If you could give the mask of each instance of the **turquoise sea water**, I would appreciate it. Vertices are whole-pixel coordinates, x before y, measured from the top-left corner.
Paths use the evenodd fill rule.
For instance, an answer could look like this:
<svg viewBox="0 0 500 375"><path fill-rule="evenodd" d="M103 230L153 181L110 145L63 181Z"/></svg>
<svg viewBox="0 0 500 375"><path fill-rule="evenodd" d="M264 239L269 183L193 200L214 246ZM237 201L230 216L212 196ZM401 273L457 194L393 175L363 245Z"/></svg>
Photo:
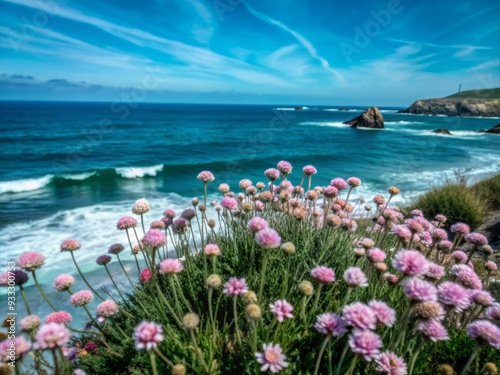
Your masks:
<svg viewBox="0 0 500 375"><path fill-rule="evenodd" d="M58 246L62 240L73 236L83 244L77 255L86 271L93 271L98 267L93 261L113 243L126 241L124 234L115 230L116 219L128 214L135 199L146 197L154 206L146 222L158 219L165 208L173 208L179 213L190 205L190 198L202 195L201 184L195 177L200 171L208 169L216 175L216 181L208 188L212 199L217 199L217 185L222 182L229 183L235 191L241 178L267 182L262 172L282 159L293 163L294 170L290 178L293 183L300 182L302 166L312 163L318 170L312 185L325 186L332 178L358 176L364 184L355 190L354 197L368 200L378 193L385 193L389 185L398 186L402 192L397 201L403 203L434 186L439 186L458 169L466 170L471 181L500 172L500 136L475 132L500 123L500 119L462 118L397 114L397 108L381 108L387 128L383 130L352 129L340 123L361 113L365 108L352 107L347 111L338 110L339 106L311 107L299 111L284 105L254 106L189 105L129 103L0 102L0 264L1 268L24 251L35 250L46 254L47 262L38 274L47 291L55 275L61 272L75 273L68 254L59 254ZM446 128L453 132L453 137L431 133L436 128Z"/></svg>

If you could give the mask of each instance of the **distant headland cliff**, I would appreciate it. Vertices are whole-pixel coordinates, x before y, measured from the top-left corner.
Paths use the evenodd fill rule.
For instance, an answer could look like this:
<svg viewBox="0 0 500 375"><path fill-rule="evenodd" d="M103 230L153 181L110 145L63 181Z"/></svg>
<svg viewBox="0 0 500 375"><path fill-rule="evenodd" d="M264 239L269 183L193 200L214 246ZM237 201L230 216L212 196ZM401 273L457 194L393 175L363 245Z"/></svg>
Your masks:
<svg viewBox="0 0 500 375"><path fill-rule="evenodd" d="M458 93L444 98L419 100L415 101L409 108L398 112L403 113L432 115L465 116L500 117L500 88L493 89L471 90Z"/></svg>

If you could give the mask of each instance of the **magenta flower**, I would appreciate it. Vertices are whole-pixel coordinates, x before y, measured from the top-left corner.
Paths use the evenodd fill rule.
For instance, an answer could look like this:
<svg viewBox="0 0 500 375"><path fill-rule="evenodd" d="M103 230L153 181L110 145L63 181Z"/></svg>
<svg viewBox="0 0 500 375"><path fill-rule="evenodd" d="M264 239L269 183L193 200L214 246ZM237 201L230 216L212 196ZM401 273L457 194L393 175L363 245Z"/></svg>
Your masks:
<svg viewBox="0 0 500 375"><path fill-rule="evenodd" d="M465 235L469 234L470 230L470 227L466 224L460 222L451 226L450 229L451 232L454 233L461 235Z"/></svg>
<svg viewBox="0 0 500 375"><path fill-rule="evenodd" d="M450 281L445 281L438 286L438 300L445 305L449 306L453 311L460 312L466 309L471 304L469 293L465 288L458 284Z"/></svg>
<svg viewBox="0 0 500 375"><path fill-rule="evenodd" d="M377 371L390 375L407 375L407 365L403 359L392 352L387 351L380 354L380 355L376 360L377 367L376 368Z"/></svg>
<svg viewBox="0 0 500 375"><path fill-rule="evenodd" d="M176 214L174 210L170 209L166 209L163 213L164 216L169 218L174 219L176 216Z"/></svg>
<svg viewBox="0 0 500 375"><path fill-rule="evenodd" d="M313 269L312 269L310 273L313 278L318 282L323 284L327 284L331 283L335 281L335 273L333 269L323 266L318 266Z"/></svg>
<svg viewBox="0 0 500 375"><path fill-rule="evenodd" d="M132 228L137 226L137 220L134 218L129 216L125 216L121 218L120 218L117 223L117 229L120 230L125 230L129 228Z"/></svg>
<svg viewBox="0 0 500 375"><path fill-rule="evenodd" d="M419 323L416 329L418 331L427 339L434 342L440 341L444 341L449 339L448 334L446 330L439 320L431 319L430 320L424 321Z"/></svg>
<svg viewBox="0 0 500 375"><path fill-rule="evenodd" d="M500 349L500 328L490 322L486 320L476 320L468 325L466 329L467 334L471 337L475 339L480 345L488 344L495 348Z"/></svg>
<svg viewBox="0 0 500 375"><path fill-rule="evenodd" d="M406 275L415 276L424 274L428 269L428 261L425 256L421 253L417 251L413 250L402 250L397 253L393 258L392 263L395 269L406 274Z"/></svg>
<svg viewBox="0 0 500 375"><path fill-rule="evenodd" d="M258 246L264 249L271 249L279 247L281 244L281 238L277 231L271 228L267 228L259 231L255 235L255 240Z"/></svg>
<svg viewBox="0 0 500 375"><path fill-rule="evenodd" d="M143 237L141 241L144 244L149 247L156 249L162 246L166 245L166 239L164 231L157 229L149 229Z"/></svg>
<svg viewBox="0 0 500 375"><path fill-rule="evenodd" d="M410 214L414 217L418 216L420 217L424 217L424 215L422 211L418 209L413 209L415 210L412 210Z"/></svg>
<svg viewBox="0 0 500 375"><path fill-rule="evenodd" d="M441 279L444 275L444 267L443 267L431 262L429 262L429 267L425 275L428 279L437 280Z"/></svg>
<svg viewBox="0 0 500 375"><path fill-rule="evenodd" d="M500 305L499 303L495 303L495 304L489 307L486 311L486 316L490 319L497 322L500 322Z"/></svg>
<svg viewBox="0 0 500 375"><path fill-rule="evenodd" d="M427 301L437 301L437 288L431 283L421 279L415 277L411 277L413 278L406 279L403 285L403 290L406 296L410 299L414 301L424 302Z"/></svg>
<svg viewBox="0 0 500 375"><path fill-rule="evenodd" d="M160 263L159 268L159 272L162 274L166 274L166 275L179 273L183 271L184 270L184 266L183 265L179 259L167 258Z"/></svg>
<svg viewBox="0 0 500 375"><path fill-rule="evenodd" d="M478 289L478 290L482 289L482 284L480 279L473 269L466 265L458 264L451 267L450 274L456 278L459 283L468 288L474 289Z"/></svg>
<svg viewBox="0 0 500 375"><path fill-rule="evenodd" d="M374 312L377 319L377 324L389 327L393 326L396 320L396 314L395 310L382 301L371 300L368 305Z"/></svg>
<svg viewBox="0 0 500 375"><path fill-rule="evenodd" d="M214 244L208 244L205 246L204 253L207 255L212 256L216 256L220 255L221 251L218 245Z"/></svg>
<svg viewBox="0 0 500 375"><path fill-rule="evenodd" d="M386 258L387 256L385 252L378 248L372 248L367 251L367 258L372 262L383 262Z"/></svg>
<svg viewBox="0 0 500 375"><path fill-rule="evenodd" d="M342 317L336 314L332 313L323 313L325 314L318 315L314 327L317 331L326 335L330 335L336 337L342 337L348 331L346 323Z"/></svg>
<svg viewBox="0 0 500 375"><path fill-rule="evenodd" d="M243 278L239 279L235 277L231 277L228 281L224 286L223 293L229 295L237 296L248 292L249 291L248 286L245 279Z"/></svg>
<svg viewBox="0 0 500 375"><path fill-rule="evenodd" d="M363 329L365 330L354 329L349 336L348 343L352 351L355 353L363 356L365 360L369 362L377 358L380 352L380 348L382 347L382 342L379 335L369 330Z"/></svg>
<svg viewBox="0 0 500 375"><path fill-rule="evenodd" d="M181 213L181 217L189 221L190 221L196 217L196 212L194 209L190 208L187 209L186 209Z"/></svg>
<svg viewBox="0 0 500 375"><path fill-rule="evenodd" d="M59 312L54 312L50 314L45 317L45 323L52 323L67 324L72 321L72 317L70 313L63 311L57 311Z"/></svg>
<svg viewBox="0 0 500 375"><path fill-rule="evenodd" d="M177 219L173 222L173 229L174 233L178 234L186 232L190 225L190 222L182 217Z"/></svg>
<svg viewBox="0 0 500 375"><path fill-rule="evenodd" d="M431 232L432 238L436 241L442 241L447 240L448 235L446 231L442 229L436 229Z"/></svg>
<svg viewBox="0 0 500 375"><path fill-rule="evenodd" d="M164 230L166 226L166 223L164 221L160 220L156 220L150 223L150 228L153 229L159 229Z"/></svg>
<svg viewBox="0 0 500 375"><path fill-rule="evenodd" d="M20 321L20 327L21 331L26 332L30 332L37 328L40 324L40 318L36 315L28 315Z"/></svg>
<svg viewBox="0 0 500 375"><path fill-rule="evenodd" d="M336 178L332 180L331 179L330 185L338 189L338 192L347 188L347 183L344 179L340 178Z"/></svg>
<svg viewBox="0 0 500 375"><path fill-rule="evenodd" d="M394 226L393 226L390 233L391 233L397 236L399 240L404 241L409 241L411 238L412 234L410 230L407 226L403 225L396 225Z"/></svg>
<svg viewBox="0 0 500 375"><path fill-rule="evenodd" d="M215 180L215 178L212 172L208 171L202 171L197 175L197 179L205 184L207 183Z"/></svg>
<svg viewBox="0 0 500 375"><path fill-rule="evenodd" d="M478 304L486 307L490 306L493 304L494 300L492 296L489 292L482 290L473 290L470 292L470 296L473 301Z"/></svg>
<svg viewBox="0 0 500 375"><path fill-rule="evenodd" d="M286 176L291 173L293 168L291 164L289 162L285 161L281 161L277 163L277 168L279 171L284 176Z"/></svg>
<svg viewBox="0 0 500 375"><path fill-rule="evenodd" d="M76 240L72 239L69 239L65 240L61 243L60 248L61 252L70 251L75 251L79 249L80 249L80 245Z"/></svg>
<svg viewBox="0 0 500 375"><path fill-rule="evenodd" d="M346 283L350 288L354 288L359 286L364 287L368 285L368 280L366 276L362 270L358 267L350 267L345 270L343 277Z"/></svg>
<svg viewBox="0 0 500 375"><path fill-rule="evenodd" d="M36 335L36 341L34 347L36 350L51 349L59 347L62 348L69 342L70 338L70 332L64 325L59 323L52 322L41 326Z"/></svg>
<svg viewBox="0 0 500 375"><path fill-rule="evenodd" d="M78 307L83 306L92 301L94 298L93 293L88 290L81 290L81 291L74 293L70 298L70 302L74 307Z"/></svg>
<svg viewBox="0 0 500 375"><path fill-rule="evenodd" d="M149 268L146 268L142 270L140 274L140 279L143 284L147 283L151 278L152 276L152 274Z"/></svg>
<svg viewBox="0 0 500 375"><path fill-rule="evenodd" d="M269 304L270 309L271 307L271 312L275 315L277 319L280 323L284 321L285 318L293 318L292 312L294 309L292 305L285 300L278 300L273 303L274 304Z"/></svg>
<svg viewBox="0 0 500 375"><path fill-rule="evenodd" d="M268 343L270 344L263 344L263 353L258 352L254 353L258 363L262 365L260 369L262 373L269 370L272 373L277 373L288 366L290 364L286 360L286 356L283 354L281 346L278 344Z"/></svg>
<svg viewBox="0 0 500 375"><path fill-rule="evenodd" d="M221 201L220 205L224 208L228 210L233 210L237 208L238 206L238 204L237 200L231 197L227 196L225 196Z"/></svg>
<svg viewBox="0 0 500 375"><path fill-rule="evenodd" d="M14 340L6 339L0 342L0 362L7 363L16 362L11 359L15 358L17 360L22 358L30 351L32 347L31 342L27 340L24 336L16 336ZM12 350L12 341L14 341L14 345L15 350ZM9 373L8 371L4 373Z"/></svg>
<svg viewBox="0 0 500 375"><path fill-rule="evenodd" d="M68 274L61 274L55 278L53 284L53 288L60 292L66 291L70 288L75 284L75 280L74 277Z"/></svg>
<svg viewBox="0 0 500 375"><path fill-rule="evenodd" d="M351 304L344 307L343 311L342 316L347 325L363 330L366 329L375 329L377 322L377 316L375 312L372 308L365 304L360 302L355 302Z"/></svg>
<svg viewBox="0 0 500 375"><path fill-rule="evenodd" d="M146 199L142 198L140 199L138 199L134 204L132 208L132 213L136 214L137 215L141 215L146 213L150 211L151 207L149 203Z"/></svg>
<svg viewBox="0 0 500 375"><path fill-rule="evenodd" d="M268 228L268 224L266 220L258 216L255 217L249 220L247 227L250 233L255 234L260 231Z"/></svg>
<svg viewBox="0 0 500 375"><path fill-rule="evenodd" d="M28 251L21 254L16 261L16 265L26 271L30 272L40 268L44 264L45 260L45 256L37 252L32 251Z"/></svg>
<svg viewBox="0 0 500 375"><path fill-rule="evenodd" d="M360 179L356 177L351 177L346 180L347 184L351 186L352 188L360 186L362 183Z"/></svg>
<svg viewBox="0 0 500 375"><path fill-rule="evenodd" d="M97 317L108 318L113 316L117 314L119 310L119 307L117 303L112 300L106 300L98 305L97 307L96 314Z"/></svg>
<svg viewBox="0 0 500 375"><path fill-rule="evenodd" d="M272 181L279 179L280 175L280 172L276 169L272 168L268 168L264 173L267 178Z"/></svg>
<svg viewBox="0 0 500 375"><path fill-rule="evenodd" d="M123 245L119 243L116 243L109 246L108 251L109 254L113 254L116 255L120 253L124 250L124 246Z"/></svg>
<svg viewBox="0 0 500 375"><path fill-rule="evenodd" d="M468 257L466 253L460 250L457 250L453 252L451 254L454 259L456 263L464 263L466 262Z"/></svg>
<svg viewBox="0 0 500 375"><path fill-rule="evenodd" d="M324 188L323 193L325 197L329 198L333 198L339 195L339 191L336 187L332 186L328 186Z"/></svg>
<svg viewBox="0 0 500 375"><path fill-rule="evenodd" d="M481 245L486 245L488 242L487 238L483 235L482 234L473 232L468 234L464 236L465 241L469 243L474 245L478 245L483 246Z"/></svg>
<svg viewBox="0 0 500 375"><path fill-rule="evenodd" d="M496 263L492 261L488 261L484 263L484 267L487 271L492 272L497 271L498 268L497 267Z"/></svg>
<svg viewBox="0 0 500 375"><path fill-rule="evenodd" d="M302 170L303 172L306 176L310 176L317 173L317 169L314 166L310 165L306 165L308 166L304 166Z"/></svg>
<svg viewBox="0 0 500 375"><path fill-rule="evenodd" d="M437 245L437 247L440 251L449 252L453 248L453 244L451 241L447 240L442 240L444 241L440 241Z"/></svg>
<svg viewBox="0 0 500 375"><path fill-rule="evenodd" d="M108 264L112 260L111 256L107 255L99 255L96 260L96 264L100 265L104 265Z"/></svg>
<svg viewBox="0 0 500 375"><path fill-rule="evenodd" d="M418 216L414 218L406 220L405 225L409 228L412 233L421 233L424 231L424 227L422 225L418 219L417 221Z"/></svg>
<svg viewBox="0 0 500 375"><path fill-rule="evenodd" d="M132 336L135 340L135 350L145 350L149 351L157 348L157 345L164 340L164 337L162 327L154 322L142 321L134 330L133 336Z"/></svg>

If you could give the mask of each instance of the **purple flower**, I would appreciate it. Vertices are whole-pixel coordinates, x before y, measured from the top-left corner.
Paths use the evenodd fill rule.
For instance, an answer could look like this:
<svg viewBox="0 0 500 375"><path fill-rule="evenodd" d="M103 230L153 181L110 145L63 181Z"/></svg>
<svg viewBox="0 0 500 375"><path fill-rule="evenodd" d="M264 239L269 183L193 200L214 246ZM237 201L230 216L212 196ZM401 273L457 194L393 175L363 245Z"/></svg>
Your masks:
<svg viewBox="0 0 500 375"><path fill-rule="evenodd" d="M313 269L310 273L313 278L320 283L327 284L331 283L336 280L335 279L335 273L333 269L323 266L318 266Z"/></svg>
<svg viewBox="0 0 500 375"><path fill-rule="evenodd" d="M120 253L124 250L124 246L123 245L119 243L116 243L109 246L108 251L109 254L113 254L116 255Z"/></svg>
<svg viewBox="0 0 500 375"><path fill-rule="evenodd" d="M344 179L340 178L333 178L335 179L331 180L330 185L338 189L338 192L347 188L347 183Z"/></svg>
<svg viewBox="0 0 500 375"><path fill-rule="evenodd" d="M61 243L60 248L61 252L70 251L75 251L79 249L80 249L80 245L77 240L72 239L69 239L65 240Z"/></svg>
<svg viewBox="0 0 500 375"><path fill-rule="evenodd" d="M88 290L81 290L81 291L74 293L70 298L70 302L73 306L78 307L83 306L92 301L94 298L93 293Z"/></svg>
<svg viewBox="0 0 500 375"><path fill-rule="evenodd" d="M411 238L412 234L410 230L407 226L403 225L395 225L397 226L393 226L390 233L391 233L397 236L399 240L404 241L409 241Z"/></svg>
<svg viewBox="0 0 500 375"><path fill-rule="evenodd" d="M455 224L450 227L450 231L459 235L465 235L469 234L470 230L470 227L466 224L460 222Z"/></svg>
<svg viewBox="0 0 500 375"><path fill-rule="evenodd" d="M449 306L453 311L460 312L466 309L470 304L470 299L469 292L465 288L458 284L453 282L445 281L438 286L438 300L445 305Z"/></svg>
<svg viewBox="0 0 500 375"><path fill-rule="evenodd" d="M6 287L10 286L10 285L12 278L12 273L13 275L13 281L15 285L21 285L25 283L29 280L29 277L27 273L21 270L17 269L16 269L12 271L6 271L1 274L0 275L0 286Z"/></svg>
<svg viewBox="0 0 500 375"><path fill-rule="evenodd" d="M366 276L362 270L358 267L348 267L344 273L344 279L349 288L354 288L359 286L364 287L368 285L368 280Z"/></svg>
<svg viewBox="0 0 500 375"><path fill-rule="evenodd" d="M156 249L162 246L166 245L166 239L164 231L157 229L149 229L143 237L141 241L147 246Z"/></svg>
<svg viewBox="0 0 500 375"><path fill-rule="evenodd" d="M109 263L112 259L111 256L107 255L99 255L96 260L96 264L101 265L105 265Z"/></svg>
<svg viewBox="0 0 500 375"><path fill-rule="evenodd" d="M158 220L156 220L150 223L150 228L153 229L160 229L164 230L167 226L167 221L168 223L169 218L163 217L162 219ZM168 220L163 220L166 219Z"/></svg>
<svg viewBox="0 0 500 375"><path fill-rule="evenodd" d="M429 319L431 320L424 321L419 324L416 329L427 339L434 342L440 341L444 341L449 339L447 331L444 327L439 321L434 319Z"/></svg>
<svg viewBox="0 0 500 375"><path fill-rule="evenodd" d="M453 244L452 242L447 240L442 240L444 241L440 241L437 245L437 247L440 251L449 252L453 248Z"/></svg>
<svg viewBox="0 0 500 375"><path fill-rule="evenodd" d="M135 350L145 350L149 351L157 348L157 345L164 340L164 337L162 327L154 322L142 321L134 330L133 336L132 336L135 340Z"/></svg>
<svg viewBox="0 0 500 375"><path fill-rule="evenodd" d="M257 245L264 249L271 249L279 247L281 244L281 238L277 231L271 228L267 228L259 231L256 233L255 238Z"/></svg>
<svg viewBox="0 0 500 375"><path fill-rule="evenodd" d="M468 325L466 329L467 334L471 337L475 339L480 345L488 344L495 348L500 349L500 328L490 322L486 320L476 320Z"/></svg>
<svg viewBox="0 0 500 375"><path fill-rule="evenodd" d="M184 267L180 260L179 259L167 258L160 263L159 268L159 272L162 274L168 274L166 275L179 273L183 271Z"/></svg>
<svg viewBox="0 0 500 375"><path fill-rule="evenodd" d="M181 214L181 217L189 221L196 217L196 213L194 209L188 208L189 209L185 209Z"/></svg>
<svg viewBox="0 0 500 375"><path fill-rule="evenodd" d="M398 356L394 353L386 351L380 354L380 356L376 360L377 367L376 368L377 371L390 375L407 375L407 366L405 362L402 358Z"/></svg>
<svg viewBox="0 0 500 375"><path fill-rule="evenodd" d="M59 323L52 322L41 326L36 335L36 341L33 347L38 350L42 349L61 347L65 346L70 340L70 332L64 325Z"/></svg>
<svg viewBox="0 0 500 375"><path fill-rule="evenodd" d="M482 285L481 281L478 276L473 269L466 265L458 264L451 267L450 274L456 278L459 283L468 288L482 290Z"/></svg>
<svg viewBox="0 0 500 375"><path fill-rule="evenodd" d="M374 301L369 302L368 306L373 310L376 316L377 320L377 324L383 325L388 327L392 327L396 320L396 314L395 310L382 301L372 300Z"/></svg>
<svg viewBox="0 0 500 375"><path fill-rule="evenodd" d="M415 210L412 210L410 214L414 217L418 216L420 217L424 217L424 215L422 211L418 209L413 209Z"/></svg>
<svg viewBox="0 0 500 375"><path fill-rule="evenodd" d="M61 292L66 291L70 288L75 284L75 280L74 277L68 274L61 274L55 278L53 284L53 288Z"/></svg>
<svg viewBox="0 0 500 375"><path fill-rule="evenodd" d="M277 165L277 169L278 169L284 177L293 172L292 171L293 167L292 166L289 162L285 161L279 161Z"/></svg>
<svg viewBox="0 0 500 375"><path fill-rule="evenodd" d="M326 188L325 186L323 193L325 197L329 198L333 198L339 195L339 191L336 187L332 186L327 186Z"/></svg>
<svg viewBox="0 0 500 375"><path fill-rule="evenodd" d="M228 210L233 210L237 208L238 207L238 203L236 199L232 198L233 197L225 196L221 201L220 205L224 208Z"/></svg>
<svg viewBox="0 0 500 375"><path fill-rule="evenodd" d="M185 219L181 217L181 218L176 219L173 223L173 230L175 234L185 233L189 227L190 226L190 222Z"/></svg>
<svg viewBox="0 0 500 375"><path fill-rule="evenodd" d="M429 262L429 267L426 273L425 274L426 277L433 280L437 280L441 279L444 275L444 267L443 267L431 262Z"/></svg>
<svg viewBox="0 0 500 375"><path fill-rule="evenodd" d="M45 323L52 323L67 324L72 321L72 317L70 313L63 311L57 311L59 312L54 312L50 314L45 317Z"/></svg>
<svg viewBox="0 0 500 375"><path fill-rule="evenodd" d="M273 181L279 179L280 173L277 169L271 168L269 168L264 172L265 176L269 178L269 180Z"/></svg>
<svg viewBox="0 0 500 375"><path fill-rule="evenodd" d="M268 228L268 224L266 220L258 216L255 217L249 220L248 225L247 227L250 233L255 234L261 230L267 229Z"/></svg>
<svg viewBox="0 0 500 375"><path fill-rule="evenodd" d="M473 301L478 304L486 307L490 306L493 304L494 300L492 296L489 292L482 290L473 290L470 292L470 296Z"/></svg>
<svg viewBox="0 0 500 375"><path fill-rule="evenodd" d="M369 330L364 330L354 329L349 336L348 343L352 351L355 353L363 356L365 360L369 362L377 358L380 352L380 348L382 347L382 342L379 335Z"/></svg>
<svg viewBox="0 0 500 375"><path fill-rule="evenodd" d="M125 216L121 218L120 218L117 223L117 229L120 230L125 230L129 228L132 228L137 226L137 220L134 218L129 216Z"/></svg>
<svg viewBox="0 0 500 375"><path fill-rule="evenodd" d="M311 165L306 165L308 166L304 166L302 170L305 175L308 176L312 175L317 173L317 169L313 166Z"/></svg>
<svg viewBox="0 0 500 375"><path fill-rule="evenodd" d="M205 184L207 183L215 180L215 178L212 172L208 171L202 171L197 175L197 179Z"/></svg>
<svg viewBox="0 0 500 375"><path fill-rule="evenodd" d="M347 325L360 329L375 329L377 322L377 316L375 312L372 308L367 305L360 302L356 302L351 304L344 307L342 316Z"/></svg>
<svg viewBox="0 0 500 375"><path fill-rule="evenodd" d="M451 256L454 258L455 262L460 263L464 263L466 262L468 257L466 253L460 250L458 250L453 252L452 252Z"/></svg>
<svg viewBox="0 0 500 375"><path fill-rule="evenodd" d="M32 251L28 251L21 254L16 261L16 265L26 271L30 272L40 268L44 264L45 260L45 256L37 252Z"/></svg>
<svg viewBox="0 0 500 375"><path fill-rule="evenodd" d="M176 216L176 214L174 210L170 209L166 209L163 213L164 217L169 217L167 218L174 219Z"/></svg>
<svg viewBox="0 0 500 375"><path fill-rule="evenodd" d="M471 244L476 245L486 245L488 242L487 238L483 235L482 234L473 232L468 234L464 236L465 241Z"/></svg>
<svg viewBox="0 0 500 375"><path fill-rule="evenodd" d="M248 287L244 278L239 279L235 277L231 277L228 281L224 286L223 293L226 294L235 296L243 294L248 292Z"/></svg>
<svg viewBox="0 0 500 375"><path fill-rule="evenodd" d="M447 238L448 236L446 231L442 229L434 229L431 234L433 239L436 241L442 241L447 240Z"/></svg>
<svg viewBox="0 0 500 375"><path fill-rule="evenodd" d="M271 308L271 311L276 317L279 322L283 322L285 318L293 318L292 312L294 309L292 305L285 300L278 300L268 306Z"/></svg>
<svg viewBox="0 0 500 375"><path fill-rule="evenodd" d="M106 300L98 305L96 311L96 315L97 317L108 318L113 316L117 314L119 310L119 307L117 303L112 300Z"/></svg>
<svg viewBox="0 0 500 375"><path fill-rule="evenodd" d="M325 314L318 315L314 327L317 331L326 335L329 335L337 337L342 337L348 330L345 322L342 317L336 314L332 313L323 313Z"/></svg>
<svg viewBox="0 0 500 375"><path fill-rule="evenodd" d="M254 353L258 363L262 365L260 369L262 373L263 372L270 371L273 373L278 373L284 368L288 367L289 363L286 360L286 356L283 354L281 346L278 344L268 343L270 344L263 344L263 352L258 352Z"/></svg>
<svg viewBox="0 0 500 375"><path fill-rule="evenodd" d="M394 257L392 263L395 269L406 274L406 275L415 276L424 274L428 269L428 261L425 256L421 253L417 251L413 250L402 250L397 253Z"/></svg>
<svg viewBox="0 0 500 375"><path fill-rule="evenodd" d="M28 315L27 317L23 318L20 322L20 327L21 331L26 332L30 332L36 329L40 324L40 318L36 315Z"/></svg>
<svg viewBox="0 0 500 375"><path fill-rule="evenodd" d="M490 319L495 321L500 322L500 305L499 303L495 303L495 304L489 307L486 311L486 316Z"/></svg>
<svg viewBox="0 0 500 375"><path fill-rule="evenodd" d="M30 341L29 341L23 336L17 336L14 340L14 344L15 350L11 350L11 339L6 339L0 342L0 362L4 363L8 362L12 362L12 355L16 360L20 359L30 351L32 346Z"/></svg>
<svg viewBox="0 0 500 375"><path fill-rule="evenodd" d="M204 251L205 254L211 256L216 256L220 255L221 251L218 245L214 244L206 244Z"/></svg>
<svg viewBox="0 0 500 375"><path fill-rule="evenodd" d="M367 258L372 262L383 262L386 258L387 256L385 252L378 248L372 248L367 251Z"/></svg>
<svg viewBox="0 0 500 375"><path fill-rule="evenodd" d="M406 296L412 300L421 302L430 301L437 301L437 288L432 284L424 280L415 277L405 280L403 287L403 290Z"/></svg>

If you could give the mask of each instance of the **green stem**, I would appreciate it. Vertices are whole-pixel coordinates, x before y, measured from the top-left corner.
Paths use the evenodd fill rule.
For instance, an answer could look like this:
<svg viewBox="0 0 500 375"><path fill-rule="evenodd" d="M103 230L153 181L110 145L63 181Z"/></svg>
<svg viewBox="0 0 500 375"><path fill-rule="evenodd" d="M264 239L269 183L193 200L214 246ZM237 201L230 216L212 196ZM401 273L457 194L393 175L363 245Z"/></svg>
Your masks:
<svg viewBox="0 0 500 375"><path fill-rule="evenodd" d="M24 289L22 285L19 285L20 291L24 301L26 308L28 316L29 315L31 315L31 310L25 293Z"/></svg>
<svg viewBox="0 0 500 375"><path fill-rule="evenodd" d="M182 316L182 308L179 302L179 299L177 293L176 287L172 278L174 276L172 275L167 275L168 280L173 292L175 302L179 316Z"/></svg>
<svg viewBox="0 0 500 375"><path fill-rule="evenodd" d="M125 300L120 290L116 284L109 270L110 269L108 269L106 264L104 264L104 266L112 282L119 294L123 301L124 300Z"/></svg>
<svg viewBox="0 0 500 375"><path fill-rule="evenodd" d="M200 361L207 374L210 372L207 365L206 364L201 351L198 346L195 335L193 330L190 330L190 334L193 344L195 351L198 355L200 359Z"/></svg>
<svg viewBox="0 0 500 375"><path fill-rule="evenodd" d="M422 339L416 349L410 360L408 368L408 375L412 375L412 374L416 360L422 348L424 347L426 343L424 339Z"/></svg>
<svg viewBox="0 0 500 375"><path fill-rule="evenodd" d="M264 252L263 260L262 265L261 275L260 276L261 280L259 288L258 297L258 301L262 300L261 299L262 294L265 282L265 274L267 266L268 258L269 254L268 253L269 250L263 250Z"/></svg>
<svg viewBox="0 0 500 375"><path fill-rule="evenodd" d="M59 375L59 366L57 357L56 352L57 351L53 348L51 349L52 355L52 356L54 363L54 368L55 372L54 375Z"/></svg>
<svg viewBox="0 0 500 375"><path fill-rule="evenodd" d="M237 296L236 294L233 298L233 307L234 315L235 329L238 342L241 348L242 345L242 342L239 330L238 320L237 309Z"/></svg>
<svg viewBox="0 0 500 375"><path fill-rule="evenodd" d="M354 370L359 357L358 355L354 355L356 356L352 359L351 364L347 372L346 371L346 375L352 375Z"/></svg>
<svg viewBox="0 0 500 375"><path fill-rule="evenodd" d="M83 280L86 284L98 298L104 301L104 300L95 290L89 283L81 271L77 263L73 253L75 252L71 251L70 251L73 261L79 273Z"/></svg>
<svg viewBox="0 0 500 375"><path fill-rule="evenodd" d="M127 278L134 290L135 290L135 287L129 276L124 267L119 256L119 254L116 254L117 258L122 269ZM154 274L154 272L152 269L152 274Z"/></svg>
<svg viewBox="0 0 500 375"><path fill-rule="evenodd" d="M328 344L331 339L331 335L327 335L323 342L319 353L318 356L315 367L314 375L317 375L318 373L322 357L326 348Z"/></svg>
<svg viewBox="0 0 500 375"><path fill-rule="evenodd" d="M315 301L314 302L313 307L311 311L312 311L312 316L314 317L315 314L319 303L320 295L323 285L324 284L320 283L316 291Z"/></svg>
<svg viewBox="0 0 500 375"><path fill-rule="evenodd" d="M38 282L35 271L33 270L32 272L33 278L38 289L40 293L48 305L56 312L58 311L54 306L49 300L42 289L39 283Z"/></svg>
<svg viewBox="0 0 500 375"><path fill-rule="evenodd" d="M154 350L157 355L167 364L172 367L175 365L169 360L159 351L157 347L155 347Z"/></svg>
<svg viewBox="0 0 500 375"><path fill-rule="evenodd" d="M341 356L336 368L335 374L338 375L340 374L340 371L342 367L343 362L349 348L349 344L347 342L341 354Z"/></svg>
<svg viewBox="0 0 500 375"><path fill-rule="evenodd" d="M151 351L150 352L150 359L152 367L153 375L158 375L157 365L156 361L155 352ZM142 216L141 214L141 218L142 220Z"/></svg>
<svg viewBox="0 0 500 375"><path fill-rule="evenodd" d="M144 236L145 234L145 230L144 221L143 214L139 215L141 216L141 223L143 231Z"/></svg>
<svg viewBox="0 0 500 375"><path fill-rule="evenodd" d="M470 366L477 355L481 347L480 346L476 346L476 347L469 358L465 366L460 374L461 375L466 375Z"/></svg>
<svg viewBox="0 0 500 375"><path fill-rule="evenodd" d="M213 338L214 344L215 346L216 329L214 317L213 312L212 302L213 294L213 288L209 288L208 296L208 300L209 314L212 326L213 332Z"/></svg>

